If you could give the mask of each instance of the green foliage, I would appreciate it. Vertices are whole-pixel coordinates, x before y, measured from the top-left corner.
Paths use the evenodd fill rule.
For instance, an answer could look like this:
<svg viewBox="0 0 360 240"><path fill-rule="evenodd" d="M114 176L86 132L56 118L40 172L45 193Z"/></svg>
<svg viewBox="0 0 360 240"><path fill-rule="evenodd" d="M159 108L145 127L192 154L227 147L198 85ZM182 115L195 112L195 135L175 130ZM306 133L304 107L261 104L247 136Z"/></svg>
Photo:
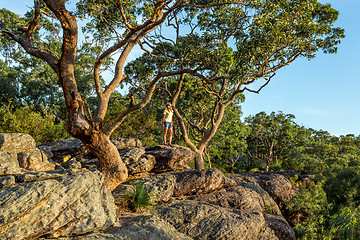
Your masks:
<svg viewBox="0 0 360 240"><path fill-rule="evenodd" d="M342 209L341 213L337 216L336 217L333 222L332 232L333 232L334 239L347 240L355 240L360 239L360 213L359 209L352 210L351 208L347 208Z"/></svg>
<svg viewBox="0 0 360 240"><path fill-rule="evenodd" d="M334 205L332 211L333 213L344 207L348 207L355 208L360 205L360 177L359 168L344 168L327 179L324 185L324 189L327 195L328 201Z"/></svg>
<svg viewBox="0 0 360 240"><path fill-rule="evenodd" d="M216 167L228 172L235 171L236 166L241 160L241 154L246 147L246 143L245 138L249 131L240 118L242 114L240 104L243 100L243 95L239 94L233 103L226 107L222 121L215 134L209 142L205 151L205 156L207 163L207 167ZM184 118L184 123L187 129L189 138L196 145L202 141L204 134L204 129L211 129L213 126L213 122L209 120L215 114L217 105L216 101L217 97L213 95L207 95L205 89L196 84L196 79L192 77L186 76L182 85L182 90L176 102L177 109ZM174 77L161 84L161 89L166 89L169 91L157 91L154 96L156 105L159 109L157 118L161 119L165 103L169 101L168 96L174 93L177 88L178 79ZM181 137L182 133L179 128L177 120L174 116L173 120L175 127L175 142L182 145Z"/></svg>
<svg viewBox="0 0 360 240"><path fill-rule="evenodd" d="M5 133L27 133L31 135L35 140L37 145L44 143L53 141L64 138L69 136L63 127L61 123L55 123L55 116L46 110L44 110L40 113L35 111L33 106L22 107L13 109L10 104L6 106L0 107L0 132Z"/></svg>
<svg viewBox="0 0 360 240"><path fill-rule="evenodd" d="M294 185L295 187L295 183L298 181L299 175L294 175L294 176L289 178L289 180L293 187Z"/></svg>
<svg viewBox="0 0 360 240"><path fill-rule="evenodd" d="M359 138L352 135L336 137L337 136L331 136L327 131L317 131L313 129L307 129L303 127L300 127L291 145L286 150L281 159L281 165L283 169L289 169L309 174L318 174L325 177L331 177L333 172L337 172L346 167L352 167L359 166L360 155L359 142Z"/></svg>
<svg viewBox="0 0 360 240"><path fill-rule="evenodd" d="M223 120L218 130L213 138L208 145L211 162L215 164L215 166L224 168L228 172L239 172L241 167L240 166L247 163L247 159L243 155L247 146L246 138L250 131L250 129L242 122L240 118L242 114L240 106L236 104L232 104L226 109Z"/></svg>
<svg viewBox="0 0 360 240"><path fill-rule="evenodd" d="M151 200L151 197L149 191L148 191L143 183L137 182L132 186L132 190L131 192L124 195L124 206L126 206L132 210L133 211L137 211L142 209L143 208L148 208L154 205Z"/></svg>
<svg viewBox="0 0 360 240"><path fill-rule="evenodd" d="M300 188L300 192L286 205L285 215L288 221L293 224L298 239L358 239L358 207L360 203L360 160L360 150L359 137L351 135L336 137L323 130L318 131L298 126L291 117L286 122L284 118L277 118L282 121L276 121L275 114L269 115L260 112L256 118L247 118L248 125L251 129L251 133L247 139L248 151L253 156L258 156L258 160L265 159L269 156L269 146L273 146L271 151L277 152L285 141L289 141L278 158L280 169L294 170L306 174L314 174L317 184L313 186L299 183L296 178L289 179L293 185ZM260 162L253 161L245 169L249 171L264 169ZM284 128L281 126L285 121Z"/></svg>
<svg viewBox="0 0 360 240"><path fill-rule="evenodd" d="M358 167L346 167L341 169L337 172L333 172L330 177L318 175L325 180L309 188L302 188L298 194L286 205L289 212L291 212L291 217L296 225L294 229L299 239L358 239L359 235L359 214L358 207L360 203L360 176Z"/></svg>
<svg viewBox="0 0 360 240"><path fill-rule="evenodd" d="M314 57L316 52L321 49L326 52L336 52L336 47L340 39L344 37L343 30L332 26L337 18L337 11L332 9L330 5L323 5L314 0L294 1L285 0L277 1L247 1L243 4L219 4L227 1L199 1L195 0L187 7L180 10L182 18L173 17L168 23L155 34L150 36L144 43L149 47L151 54L145 53L127 65L125 71L128 77L125 81L134 85L148 81L153 76L160 73L168 72L172 73L186 70L186 82L182 89L182 94L179 98L177 104L181 113L188 122L187 128L190 136L191 146L196 146L200 148L208 143L206 137L211 138L212 134L204 134L207 130L212 129L219 104L232 101L234 95L239 98L235 101L241 102L241 93L249 88L239 89L260 79L268 81L274 76L277 70L291 63L300 56L310 58ZM207 151L208 155L216 155L216 161L228 160L230 172L234 166L233 162L244 162L235 159L244 159L239 153L245 144L245 140L241 143L241 137L233 136L239 141L228 148L225 143L221 146L216 144ZM274 155L272 149L266 152L272 154L267 157L261 156L266 162L266 169L269 169L271 161L276 159L277 165L272 168L281 169L280 155L289 142L285 140L279 140L275 145L279 148ZM163 78L164 84L159 84L164 91L159 94L161 99L176 89L176 80L172 77ZM284 124L283 128L278 131L282 139L293 139L293 124ZM132 10L130 15L135 19L136 14L142 16L150 13L145 6L139 3L136 10ZM230 150L223 156L217 153L217 147ZM252 163L261 158L253 155ZM212 3L216 3L216 7L210 7ZM123 4L130 3L124 0ZM237 146L237 150L231 148ZM205 5L202 7L194 6Z"/></svg>
<svg viewBox="0 0 360 240"><path fill-rule="evenodd" d="M299 193L286 204L286 212L291 213L288 219L295 225L294 230L298 239L319 239L317 240L326 239L330 239L330 233L327 216L329 211L329 206L321 182L309 188L301 188Z"/></svg>
<svg viewBox="0 0 360 240"><path fill-rule="evenodd" d="M149 146L157 144L157 136L161 135L158 131L162 124L158 124L157 117L157 112L152 109L150 105L140 110L135 112L126 118L122 124L121 128L116 129L112 135L112 137L132 138L136 138L142 141L143 145ZM104 122L104 127L106 127L112 123L119 115L123 111L125 110L130 101L127 97L123 96L118 92L113 93L109 102L109 106ZM89 99L89 103L93 100Z"/></svg>
<svg viewBox="0 0 360 240"><path fill-rule="evenodd" d="M274 160L279 161L283 155L287 153L291 147L291 145L294 141L299 128L293 120L295 116L288 114L284 114L280 111L277 115L274 111L269 116L265 112L261 112L253 116L246 118L246 124L250 127L251 131L250 135L247 138L247 145L248 143L247 153L251 162L258 160L266 161L266 169L268 169Z"/></svg>
<svg viewBox="0 0 360 240"><path fill-rule="evenodd" d="M39 59L29 55L13 41L3 34L0 34L0 40L1 54L5 62L0 59L0 84L2 91L0 91L0 103L5 103L10 101L14 104L27 105L33 105L37 111L41 111L41 107L56 109L57 115L66 118L66 111L64 111L64 99L57 75L48 64ZM94 85L92 81L92 71L93 67L92 62L94 62L98 53L92 45L85 43L78 48L74 72L79 90L85 98L93 94ZM61 56L61 50L62 42L60 25L45 14L42 14L40 19L41 31L34 31L32 38L33 47L48 51L58 57ZM33 19L33 11L30 11L21 17L5 9L0 9L0 30L10 31L15 34L23 35L19 28L21 26L26 26L29 21ZM42 10L49 12L45 5L41 4ZM107 59L106 64L113 63Z"/></svg>
<svg viewBox="0 0 360 240"><path fill-rule="evenodd" d="M282 1L260 1L256 10L256 14L252 23L249 27L249 31L243 31L237 35L238 59L237 76L246 76L256 74L256 71L261 71L264 56L266 56L275 49L278 49L272 58L275 63L280 66L290 60L294 54L302 52L302 54L310 59L314 57L315 52L314 50L319 48L328 53L336 52L336 44L339 38L343 38L343 30L330 27L336 19L338 15L337 11L331 8L330 4L324 5L313 0L293 1L280 0ZM310 36L317 38L314 45L308 40Z"/></svg>
<svg viewBox="0 0 360 240"><path fill-rule="evenodd" d="M6 98L11 99L13 103L20 102L20 98L22 104L33 105L39 110L41 105L47 107L57 105L61 99L59 95L59 87L57 83L58 79L56 75L49 66L39 59L30 56L13 41L1 34L0 38L1 54L6 63L6 67L13 73L11 77L8 81L11 81L13 86L16 86L17 95L15 99L10 93ZM34 46L49 51L55 54L60 54L61 44L58 30L59 24L54 25L47 18L43 17L39 20L42 26L41 34L39 31L35 31L32 37ZM8 31L21 35L20 26L26 26L29 21L33 18L32 11L21 17L5 9L0 9L0 29Z"/></svg>
<svg viewBox="0 0 360 240"><path fill-rule="evenodd" d="M7 64L0 59L0 105L5 105L10 104L10 102L18 101L19 97L19 84L16 80L18 77L18 73L15 69L8 67L8 64Z"/></svg>
<svg viewBox="0 0 360 240"><path fill-rule="evenodd" d="M78 43L74 72L78 87L85 99L93 94L93 67L99 56L119 46L119 52L127 48L127 41L131 39L149 49L133 61L124 69L127 75L126 82L136 86L140 83L146 87L156 74L187 69L187 73L194 78L190 84L199 85L195 88L188 88L186 95L192 100L188 103L196 102L197 106L184 110L189 119L199 119L201 114L209 116L213 113L207 109L216 109L219 94L211 97L209 93L222 91L219 79L223 80L226 91L220 98L224 103L232 97L232 89L251 84L259 79L269 80L277 70L289 64L301 56L312 58L319 49L329 53L336 52L336 48L343 35L343 30L333 26L339 13L329 5L322 4L314 0L293 1L287 0L247 1L229 4L224 0L156 1L128 0L115 1L105 0L80 0L66 6L74 7L70 14L76 15L83 37ZM57 77L50 67L37 59L30 57L17 47L9 38L9 34L0 35L3 56L11 60L11 67L19 70L19 75L14 84L18 89L19 96L27 105L34 105L39 112L42 105L54 109L58 105L57 114L64 118L62 90L57 83ZM42 14L40 20L41 30L33 32L31 44L37 49L42 49L58 58L62 55L61 27L45 4L41 2L40 6ZM10 31L21 36L25 34L18 29L33 19L33 10L21 17L5 9L0 9L0 30ZM219 158L233 159L232 155L239 156L237 148L243 148L245 142L240 140L231 146L231 150L224 156L214 153ZM110 56L101 60L101 71L115 64ZM113 120L119 111L111 110L106 119ZM136 122L148 127L149 122L139 116ZM164 13L156 17L156 12L160 10L163 4L167 5L164 9ZM240 93L246 90L239 88L236 92L239 102L242 97ZM193 131L192 139L200 140L198 134ZM143 133L139 128L125 131ZM154 22L162 25L152 32L155 27ZM130 33L139 33L138 37L127 35ZM144 95L140 95L138 99L143 99ZM124 52L123 56L127 56L128 52ZM207 111L202 113L201 107ZM241 133L239 139L246 133ZM153 138L145 141L152 142ZM228 135L232 133L219 134ZM140 28L146 25L145 29Z"/></svg>

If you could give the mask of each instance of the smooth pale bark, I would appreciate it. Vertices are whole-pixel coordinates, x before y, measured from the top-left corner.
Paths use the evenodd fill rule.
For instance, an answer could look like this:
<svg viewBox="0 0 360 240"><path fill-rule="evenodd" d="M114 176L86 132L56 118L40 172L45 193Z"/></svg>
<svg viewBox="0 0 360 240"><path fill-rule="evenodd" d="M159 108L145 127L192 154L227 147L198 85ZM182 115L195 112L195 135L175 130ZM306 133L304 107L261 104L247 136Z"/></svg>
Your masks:
<svg viewBox="0 0 360 240"><path fill-rule="evenodd" d="M220 99L218 101L215 107L214 107L211 119L211 126L209 129L205 127L200 129L198 126L193 126L196 128L203 134L200 142L196 145L192 142L188 135L188 131L183 118L179 112L176 107L176 102L180 94L183 82L184 82L185 73L192 73L184 70L180 77L177 87L176 91L172 97L171 103L173 107L175 117L177 118L179 124L183 139L190 148L198 154L198 156L195 160L195 169L204 169L204 152L210 140L213 138L217 131L223 118L226 107L232 103L235 99L237 94L241 92L240 90L240 85L237 86L232 93L231 97L224 103L221 97L225 92L226 79L223 80L223 86L219 92Z"/></svg>
<svg viewBox="0 0 360 240"><path fill-rule="evenodd" d="M101 132L95 134L91 134L90 138L90 142L87 146L95 155L99 159L100 163L100 170L104 175L105 179L104 180L105 186L111 191L115 189L117 185L127 179L128 173L126 166L122 160L117 149L114 145L110 140L108 136Z"/></svg>

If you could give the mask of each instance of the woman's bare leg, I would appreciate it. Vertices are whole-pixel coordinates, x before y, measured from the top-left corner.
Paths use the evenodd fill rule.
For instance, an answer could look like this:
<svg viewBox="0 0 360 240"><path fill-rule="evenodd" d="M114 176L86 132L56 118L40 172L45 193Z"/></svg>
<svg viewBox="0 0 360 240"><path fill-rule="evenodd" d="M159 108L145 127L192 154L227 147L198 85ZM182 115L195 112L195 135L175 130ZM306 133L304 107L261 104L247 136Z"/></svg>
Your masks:
<svg viewBox="0 0 360 240"><path fill-rule="evenodd" d="M166 145L166 138L167 130L169 130L165 128L164 130L163 139L164 145Z"/></svg>
<svg viewBox="0 0 360 240"><path fill-rule="evenodd" d="M173 131L171 127L169 130L169 145L171 145L172 137Z"/></svg>

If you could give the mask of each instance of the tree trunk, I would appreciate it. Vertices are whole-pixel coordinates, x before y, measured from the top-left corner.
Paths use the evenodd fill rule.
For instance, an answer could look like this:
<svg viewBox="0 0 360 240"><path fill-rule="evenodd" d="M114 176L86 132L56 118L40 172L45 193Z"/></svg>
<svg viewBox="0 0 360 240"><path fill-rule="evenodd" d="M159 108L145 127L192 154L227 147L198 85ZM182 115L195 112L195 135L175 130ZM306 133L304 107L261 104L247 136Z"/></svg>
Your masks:
<svg viewBox="0 0 360 240"><path fill-rule="evenodd" d="M270 147L267 159L267 164L265 172L268 172L269 170L270 165L274 157L273 152L273 142Z"/></svg>
<svg viewBox="0 0 360 240"><path fill-rule="evenodd" d="M102 132L103 131L97 132L93 131L90 136L86 140L82 139L86 145L94 154L100 161L100 170L103 174L105 178L104 181L105 186L111 191L115 189L117 185L126 180L128 176L128 172L126 166L122 160L118 151L114 144L110 141L109 137Z"/></svg>
<svg viewBox="0 0 360 240"><path fill-rule="evenodd" d="M266 163L266 167L265 172L268 172L270 167L270 165L273 159L272 157L268 157Z"/></svg>
<svg viewBox="0 0 360 240"><path fill-rule="evenodd" d="M267 163L265 171L266 172L270 171L269 170L270 162L271 161L267 160Z"/></svg>
<svg viewBox="0 0 360 240"><path fill-rule="evenodd" d="M209 167L210 168L212 168L211 159L209 147L207 147L206 149L205 147L204 153L206 156L208 161Z"/></svg>
<svg viewBox="0 0 360 240"><path fill-rule="evenodd" d="M204 169L205 167L204 165L203 152L198 152L198 156L195 160L195 169Z"/></svg>

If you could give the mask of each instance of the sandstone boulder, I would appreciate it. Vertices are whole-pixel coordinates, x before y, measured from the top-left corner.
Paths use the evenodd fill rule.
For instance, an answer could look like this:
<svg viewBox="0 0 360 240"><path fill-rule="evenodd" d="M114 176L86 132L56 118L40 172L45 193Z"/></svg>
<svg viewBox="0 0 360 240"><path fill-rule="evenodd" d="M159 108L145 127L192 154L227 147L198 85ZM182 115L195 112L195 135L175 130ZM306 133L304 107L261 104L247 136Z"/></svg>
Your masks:
<svg viewBox="0 0 360 240"><path fill-rule="evenodd" d="M165 202L169 201L171 197L179 197L183 196L208 193L218 189L235 186L236 182L227 178L217 169L206 169L204 170L189 170L177 172L171 172L159 174L156 175L138 179L130 180L119 185L113 192L114 195L121 197L122 195L118 193L124 190L124 185L128 185L133 184L137 181L143 183L152 196L153 201L158 202ZM117 202L121 201L119 198Z"/></svg>
<svg viewBox="0 0 360 240"><path fill-rule="evenodd" d="M68 138L70 139L65 139L43 144L38 147L44 150L50 151L53 155L52 160L59 163L63 163L69 160L74 157L82 158L81 162L96 158L86 147L79 139L73 138ZM111 142L119 149L130 147L136 147L141 148L142 146L141 142L137 139L114 138L110 138Z"/></svg>
<svg viewBox="0 0 360 240"><path fill-rule="evenodd" d="M84 144L78 139L74 138L70 138L68 139L59 140L57 141L43 144L39 146L40 149L44 148L50 150L53 155L52 160L56 162L61 163L65 162L69 160L73 157L85 153L87 149L86 148Z"/></svg>
<svg viewBox="0 0 360 240"><path fill-rule="evenodd" d="M132 164L127 164L128 169L130 172L130 174L144 173L149 172L153 169L156 163L156 160L154 156L149 154L143 154L138 160L138 161Z"/></svg>
<svg viewBox="0 0 360 240"><path fill-rule="evenodd" d="M119 236L114 236L113 234L99 233L89 233L91 234L80 235L82 236L64 237L60 237L56 239L58 240L128 240L130 239L125 239ZM45 240L49 238L47 238L38 238L41 240Z"/></svg>
<svg viewBox="0 0 360 240"><path fill-rule="evenodd" d="M16 174L21 172L21 171L17 157L17 153L14 151L7 152L3 151L0 151L0 175L12 174Z"/></svg>
<svg viewBox="0 0 360 240"><path fill-rule="evenodd" d="M146 188L150 193L151 197L154 202L166 202L170 200L170 199L174 194L175 187L176 183L176 178L174 175L170 174L160 174L155 176L143 178L138 181L143 182Z"/></svg>
<svg viewBox="0 0 360 240"><path fill-rule="evenodd" d="M100 163L98 159L97 158L93 158L93 159L86 160L81 162L82 168L90 169L91 168L98 168L100 165Z"/></svg>
<svg viewBox="0 0 360 240"><path fill-rule="evenodd" d="M190 170L172 173L176 178L176 183L173 196L176 197L188 195L201 194L211 192L218 189L230 187L235 186L236 182L224 176L220 170L216 169L206 169L204 170Z"/></svg>
<svg viewBox="0 0 360 240"><path fill-rule="evenodd" d="M295 233L288 223L282 216L269 214L265 214L265 218L269 227L272 229L277 237L282 240L286 240L295 239Z"/></svg>
<svg viewBox="0 0 360 240"><path fill-rule="evenodd" d="M118 149L122 160L125 164L128 170L128 174L131 175L150 172L154 167L155 163L155 157L151 155L147 154L143 154L146 152L143 148L126 148L122 149ZM97 158L93 158L88 160L84 159L80 163L83 168L92 169L98 169L100 164L98 159ZM66 168L67 168L67 163L63 163L62 165Z"/></svg>
<svg viewBox="0 0 360 240"><path fill-rule="evenodd" d="M7 152L13 151L17 152L17 153L25 151L30 150L36 147L36 144L34 138L28 134L22 133L1 133L0 136L0 151L9 151Z"/></svg>
<svg viewBox="0 0 360 240"><path fill-rule="evenodd" d="M146 172L153 170L156 172L168 171L180 169L188 168L187 163L194 161L196 154L188 148L175 145L167 146L154 146L143 149L141 142L137 139L111 138L111 140L118 149L123 161L124 161L128 168L130 175ZM88 151L84 145L80 140L73 138L69 139L59 140L58 141L44 144L38 147L46 153L53 154L52 161L63 164L74 157L79 157L79 161L82 163L83 167L94 167L94 157L92 153ZM92 164L88 164L90 160ZM67 166L64 165L65 168L69 168Z"/></svg>
<svg viewBox="0 0 360 240"><path fill-rule="evenodd" d="M263 213L267 212L278 215L281 215L281 211L276 203L270 195L260 187L250 183L243 182L234 187L223 189L218 190L210 193L199 195L191 196L187 199L198 201L207 202L221 207L234 209L245 210L249 210Z"/></svg>
<svg viewBox="0 0 360 240"><path fill-rule="evenodd" d="M261 173L254 173L232 174L227 176L237 182L249 182L257 185L269 193L280 206L280 208L288 201L294 196L295 196L297 192L297 188L293 187L290 181L285 177L281 174L272 172L265 173Z"/></svg>
<svg viewBox="0 0 360 240"><path fill-rule="evenodd" d="M129 147L125 148L119 149L119 152L123 162L124 162L128 169L128 173L131 175L139 173L142 173L151 171L154 167L156 161L154 156L147 154L145 154L145 150L144 148L132 147Z"/></svg>
<svg viewBox="0 0 360 240"><path fill-rule="evenodd" d="M85 239L94 240L119 240L132 239L161 240L204 239L222 239L226 240L230 239L239 240L243 239L250 240L254 239L264 240L273 239L290 240L295 239L294 233L292 229L282 217L269 214L263 214L259 212L242 210L244 211L226 209L201 202L191 201L175 201L173 202L156 208L155 215L141 215L133 217L119 217L120 220L114 228L102 233L95 233L87 235L69 238L64 238L63 240L81 240Z"/></svg>
<svg viewBox="0 0 360 240"><path fill-rule="evenodd" d="M62 164L62 166L66 169L77 169L82 168L82 166L81 162L78 161L74 158L73 158L68 161Z"/></svg>
<svg viewBox="0 0 360 240"><path fill-rule="evenodd" d="M49 162L48 158L45 152L37 148L33 149L18 153L17 158L18 156L18 160L20 167L24 168L31 171L45 171L54 170L56 165L50 162Z"/></svg>
<svg viewBox="0 0 360 240"><path fill-rule="evenodd" d="M145 149L143 148L131 147L127 147L125 148L119 149L119 153L122 158L123 161L129 163L127 164L131 164L135 162L144 154L145 154Z"/></svg>
<svg viewBox="0 0 360 240"><path fill-rule="evenodd" d="M121 237L124 239L140 239L173 240L191 240L191 238L179 232L170 224L160 218L156 216L139 216L137 217L120 218L120 226L114 228L107 232L107 233L117 237Z"/></svg>
<svg viewBox="0 0 360 240"><path fill-rule="evenodd" d="M170 224L156 216L143 216L142 215L135 217L121 217L120 220L122 222L115 227L103 233L96 233L80 236L69 238L65 238L62 240L129 240L191 240L193 239L179 232Z"/></svg>
<svg viewBox="0 0 360 240"><path fill-rule="evenodd" d="M297 179L298 177L300 181L301 178L300 173L290 170L286 171L278 171L272 172L270 173L279 174L283 176L288 179L296 177Z"/></svg>
<svg viewBox="0 0 360 240"><path fill-rule="evenodd" d="M153 171L159 172L164 171L176 170L180 168L183 168L189 163L195 160L196 154L195 152L188 148L176 145L170 145L172 146L164 145L160 145L156 146L153 146L145 148L146 153L154 156L156 160L156 163Z"/></svg>
<svg viewBox="0 0 360 240"><path fill-rule="evenodd" d="M260 212L264 215L267 226L273 231L278 238L284 240L295 239L295 233L286 220L282 217L281 212L277 204L269 194L258 186L248 183L242 182L238 186L231 188L223 189L206 194L187 197L187 199L203 202L205 202L225 208L230 209L248 210L256 212Z"/></svg>
<svg viewBox="0 0 360 240"><path fill-rule="evenodd" d="M79 235L107 228L114 224L115 220L115 211L114 200L110 192L103 184L101 175L92 173L83 169L78 170L56 171L22 174L15 177L15 185L0 188L0 239L32 239L44 236L55 238L62 236L72 236Z"/></svg>
<svg viewBox="0 0 360 240"><path fill-rule="evenodd" d="M264 215L260 212L241 210L233 210L217 207L207 203L192 201L180 201L157 207L157 215L175 227L180 232L196 240L205 239L230 240L243 240L255 239L259 240L266 239L279 239L267 224Z"/></svg>
<svg viewBox="0 0 360 240"><path fill-rule="evenodd" d="M142 146L142 144L140 140L139 139L131 138L128 139L126 138L115 137L110 139L111 141L116 147L118 149L129 147L136 147L141 148Z"/></svg>

